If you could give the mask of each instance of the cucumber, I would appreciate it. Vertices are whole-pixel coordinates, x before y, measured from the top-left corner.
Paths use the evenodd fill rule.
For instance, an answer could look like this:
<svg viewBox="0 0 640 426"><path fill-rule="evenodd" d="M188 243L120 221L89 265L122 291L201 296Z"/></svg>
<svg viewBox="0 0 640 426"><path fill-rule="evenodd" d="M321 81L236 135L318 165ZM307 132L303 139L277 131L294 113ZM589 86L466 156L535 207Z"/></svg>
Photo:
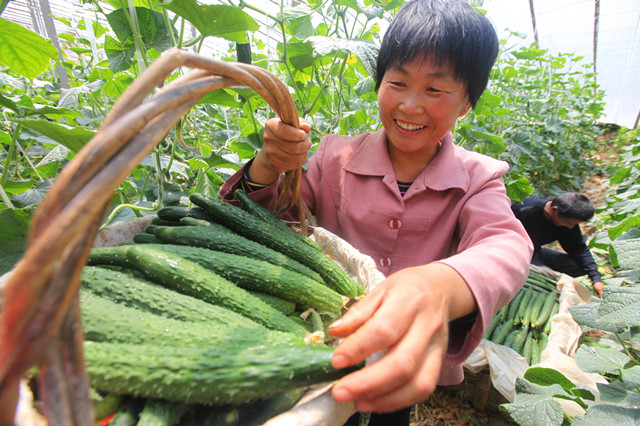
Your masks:
<svg viewBox="0 0 640 426"><path fill-rule="evenodd" d="M296 307L295 303L269 294L258 292L252 291L248 292L261 300L279 311L285 315L289 316L295 312Z"/></svg>
<svg viewBox="0 0 640 426"><path fill-rule="evenodd" d="M237 189L234 194L235 199L239 201L244 209L246 211L263 220L273 226L279 229L284 233L300 240L318 250L322 251L322 248L314 241L302 234L294 231L290 228L271 211L258 203L249 197L246 192L241 189Z"/></svg>
<svg viewBox="0 0 640 426"><path fill-rule="evenodd" d="M263 327L249 327L211 323L182 321L164 317L141 310L121 305L110 300L90 293L82 293L81 300L82 324L86 340L100 342L115 342L141 344L152 344L165 347L208 347L222 344L231 339L238 345L246 347L262 342L278 343L284 346L305 346L304 337Z"/></svg>
<svg viewBox="0 0 640 426"><path fill-rule="evenodd" d="M335 380L358 369L361 365L337 370L330 365L334 348L322 347L284 347L275 343L240 349L232 342L215 345L204 345L197 348L159 347L154 344L143 345L108 343L89 343L84 345L84 355L91 386L102 391L192 403L215 404L236 404L255 399L272 397L301 387Z"/></svg>
<svg viewBox="0 0 640 426"><path fill-rule="evenodd" d="M341 269L339 265L319 251L297 239L292 238L265 222L240 208L219 199L208 199L199 193L194 193L189 197L192 202L204 208L217 221L237 233L287 255L292 258L316 271L323 277L326 284L340 294L352 298L357 297L362 290L358 288L355 282Z"/></svg>
<svg viewBox="0 0 640 426"><path fill-rule="evenodd" d="M510 347L520 354L522 355L522 351L529 332L529 325L527 324L516 333L510 345Z"/></svg>
<svg viewBox="0 0 640 426"><path fill-rule="evenodd" d="M517 323L515 319L517 314L520 303L524 295L525 291L524 289L520 289L509 303L508 305L509 307L506 316L505 320L510 320L515 323Z"/></svg>
<svg viewBox="0 0 640 426"><path fill-rule="evenodd" d="M493 335L491 340L495 343L499 344L503 344L508 336L513 329L514 331L513 325L511 321L503 322L499 329L495 331L496 335L494 338Z"/></svg>
<svg viewBox="0 0 640 426"><path fill-rule="evenodd" d="M189 405L181 402L172 402L161 399L155 399L151 398L146 400L144 407L140 413L139 420L136 426L172 426L178 424L181 418L189 408Z"/></svg>
<svg viewBox="0 0 640 426"><path fill-rule="evenodd" d="M501 324L508 308L508 305L505 305L493 316L491 322L489 326L485 332L484 337L485 339L489 339L493 332L499 324Z"/></svg>
<svg viewBox="0 0 640 426"><path fill-rule="evenodd" d="M341 296L326 286L305 276L282 267L273 265L267 262L246 257L212 250L205 248L165 244L163 245L149 245L149 247L175 254L198 264L236 284L236 285L245 289L270 294L295 303L305 309L311 307L316 309L337 312L342 308L343 304Z"/></svg>
<svg viewBox="0 0 640 426"><path fill-rule="evenodd" d="M213 250L219 251L265 261L291 270L323 283L323 279L317 272L281 253L238 235L220 224L212 223L206 226L159 227L153 233L161 242L165 243L207 248Z"/></svg>
<svg viewBox="0 0 640 426"><path fill-rule="evenodd" d="M123 245L112 247L99 247L91 249L89 255L87 262L87 265L92 266L106 266L104 265L123 267L130 267L132 266L126 255L126 247L130 247L130 244L123 244Z"/></svg>
<svg viewBox="0 0 640 426"><path fill-rule="evenodd" d="M85 266L81 274L82 294L88 292L124 306L146 311L153 314L184 321L205 322L210 325L225 327L253 327L262 328L263 326L252 320L235 312L177 292L160 285L141 278L134 277L124 272L91 266Z"/></svg>
<svg viewBox="0 0 640 426"><path fill-rule="evenodd" d="M540 344L538 340L534 339L533 340L531 346L531 355L530 366L534 366L540 362L540 354L541 356Z"/></svg>
<svg viewBox="0 0 640 426"><path fill-rule="evenodd" d="M526 315L529 308L531 299L533 298L534 294L533 290L529 289L525 289L523 296L519 304L517 313L513 320L515 325L519 323L522 323Z"/></svg>
<svg viewBox="0 0 640 426"><path fill-rule="evenodd" d="M151 280L180 292L229 309L268 327L274 329L296 333L305 333L303 329L281 313L224 278L193 262L175 254L145 245L131 245L125 246L128 260L139 270L145 273Z"/></svg>
<svg viewBox="0 0 640 426"><path fill-rule="evenodd" d="M150 234L145 232L146 233L139 233L134 235L133 238L133 242L137 244L157 244L161 242L156 238L154 234Z"/></svg>
<svg viewBox="0 0 640 426"><path fill-rule="evenodd" d="M556 301L557 291L553 291L548 293L544 300L538 316L532 322L532 326L538 328L544 326L549 319L554 306L557 302Z"/></svg>
<svg viewBox="0 0 640 426"><path fill-rule="evenodd" d="M109 421L108 426L135 426L138 422L140 413L144 407L145 401L144 399L131 397L125 397L124 400L116 412L113 418Z"/></svg>
<svg viewBox="0 0 640 426"><path fill-rule="evenodd" d="M534 340L533 333L528 333L522 351L522 355L527 361L529 365L532 365L531 361L532 359L532 347L534 343Z"/></svg>
<svg viewBox="0 0 640 426"><path fill-rule="evenodd" d="M530 284L538 287L547 291L557 291L557 285L554 281L549 278L535 272L530 271L526 282Z"/></svg>
<svg viewBox="0 0 640 426"><path fill-rule="evenodd" d="M144 232L149 234L153 234L156 227L158 227L158 225L147 225L149 226L145 227Z"/></svg>
<svg viewBox="0 0 640 426"><path fill-rule="evenodd" d="M507 335L502 344L504 346L510 347L512 348L513 347L513 343L517 336L521 331L521 329L517 328L516 329L512 329Z"/></svg>
<svg viewBox="0 0 640 426"><path fill-rule="evenodd" d="M173 222L179 222L182 218L187 217L204 220L211 220L210 216L209 216L205 210L200 207L196 206L189 207L185 206L166 206L159 210L157 213L158 218L162 220Z"/></svg>
<svg viewBox="0 0 640 426"><path fill-rule="evenodd" d="M529 305L526 309L523 317L522 322L523 326L527 326L531 324L532 319L536 318L538 316L546 295L545 293L540 293L532 292L532 296L530 300Z"/></svg>
<svg viewBox="0 0 640 426"><path fill-rule="evenodd" d="M176 221L160 219L158 216L152 218L151 224L161 226L182 226L182 222L180 221Z"/></svg>
<svg viewBox="0 0 640 426"><path fill-rule="evenodd" d="M543 335L547 335L550 333L551 325L552 318L559 312L559 308L560 304L556 301L553 305L553 307L548 319L547 320L543 327L542 332Z"/></svg>

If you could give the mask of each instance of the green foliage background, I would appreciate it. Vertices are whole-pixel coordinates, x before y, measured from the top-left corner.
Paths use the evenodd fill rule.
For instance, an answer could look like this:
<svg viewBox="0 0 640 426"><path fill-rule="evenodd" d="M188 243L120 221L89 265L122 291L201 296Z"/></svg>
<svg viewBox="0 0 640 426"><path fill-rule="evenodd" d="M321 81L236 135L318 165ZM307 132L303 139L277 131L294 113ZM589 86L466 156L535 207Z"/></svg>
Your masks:
<svg viewBox="0 0 640 426"><path fill-rule="evenodd" d="M300 115L312 125L311 139L317 145L325 133L358 134L380 128L374 84L376 56L384 29L404 0L314 0L288 8L281 1L276 12L261 10L246 1L202 5L193 0L154 1L150 0L84 0L84 6L90 13L76 25L61 17L55 17L66 29L58 35L61 53L49 41L19 25L0 18L0 241L0 275L10 269L24 250L30 215L46 194L55 177L95 134L116 100L163 50L173 47L191 50L220 60L249 62L272 72L287 85ZM591 65L570 53L554 55L533 45L523 46L517 32L501 41L501 50L488 87L474 110L458 122L454 132L458 144L509 162L511 168L505 179L511 200L521 200L530 195L544 197L582 188L586 178L596 174L608 177L609 197L598 213L596 237L589 241L594 251L604 254L613 273L606 280L611 287L636 283L639 275L638 161L640 145L637 132L622 129L613 145L605 147L619 155L620 161L605 167L596 157L603 144L597 140L603 129L598 123L603 107L603 93L595 83ZM194 190L213 197L223 181L261 148L263 123L275 115L263 99L248 89L227 89L207 94L115 190L106 224L154 213L163 206L184 202ZM564 422L568 421L551 402L550 392L538 392L540 384L555 381L564 388L559 397L586 397L552 371L533 371L519 383L526 401L533 401ZM628 354L630 360L619 372L632 373L637 396L637 341L630 347L615 348ZM589 308L584 322L594 321L598 308ZM60 68L68 76L68 86L58 77ZM511 408L528 412L531 402ZM180 69L169 77L170 81L189 70ZM594 410L592 417L615 414ZM0 14L8 2L0 0Z"/></svg>

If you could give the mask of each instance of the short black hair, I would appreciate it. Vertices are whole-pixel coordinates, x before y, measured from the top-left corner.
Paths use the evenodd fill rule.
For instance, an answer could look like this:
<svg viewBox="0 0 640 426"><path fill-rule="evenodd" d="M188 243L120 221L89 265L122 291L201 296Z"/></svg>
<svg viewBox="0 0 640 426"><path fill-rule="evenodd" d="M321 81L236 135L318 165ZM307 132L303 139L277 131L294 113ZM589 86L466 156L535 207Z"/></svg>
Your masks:
<svg viewBox="0 0 640 426"><path fill-rule="evenodd" d="M558 207L558 213L561 217L579 220L585 222L589 220L594 216L595 208L593 202L586 195L578 193L565 193L557 196L552 199L551 207Z"/></svg>
<svg viewBox="0 0 640 426"><path fill-rule="evenodd" d="M451 66L456 79L465 84L470 103L474 106L486 88L491 70L498 54L499 44L496 32L489 20L463 0L411 0L402 7L392 21L383 38L377 61L376 91L378 90L387 69L391 67L402 66L421 56L424 60L432 60L437 65Z"/></svg>

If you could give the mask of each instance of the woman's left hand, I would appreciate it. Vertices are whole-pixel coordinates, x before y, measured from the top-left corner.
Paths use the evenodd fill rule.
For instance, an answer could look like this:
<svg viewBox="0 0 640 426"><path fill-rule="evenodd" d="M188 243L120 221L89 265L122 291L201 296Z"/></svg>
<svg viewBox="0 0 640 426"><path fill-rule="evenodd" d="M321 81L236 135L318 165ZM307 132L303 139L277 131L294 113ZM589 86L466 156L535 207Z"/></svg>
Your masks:
<svg viewBox="0 0 640 426"><path fill-rule="evenodd" d="M329 327L330 334L335 338L344 338L334 352L332 364L337 368L342 368L362 362L376 352L387 349L387 353L378 361L344 377L335 384L332 391L334 399L339 402L355 401L358 411L391 412L407 407L424 400L434 392L448 344L448 325L450 321L475 311L476 307L473 295L460 275L446 264L435 263L422 266L404 269L388 277L369 294L350 309L344 316Z"/></svg>

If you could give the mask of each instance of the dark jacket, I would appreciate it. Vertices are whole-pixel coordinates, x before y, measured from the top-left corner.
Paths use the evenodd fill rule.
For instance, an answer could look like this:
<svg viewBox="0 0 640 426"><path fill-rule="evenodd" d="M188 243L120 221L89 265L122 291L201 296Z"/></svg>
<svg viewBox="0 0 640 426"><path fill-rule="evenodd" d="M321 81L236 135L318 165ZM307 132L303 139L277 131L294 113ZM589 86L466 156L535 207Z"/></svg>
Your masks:
<svg viewBox="0 0 640 426"><path fill-rule="evenodd" d="M566 253L572 257L578 264L580 264L593 282L603 281L601 275L598 271L596 263L590 251L585 242L580 226L576 226L572 228L557 226L550 220L545 217L544 208L549 199L526 198L522 203L516 202L512 204L511 208L515 215L523 224L527 232L533 243L534 248L533 261L537 258L542 246L557 241Z"/></svg>

